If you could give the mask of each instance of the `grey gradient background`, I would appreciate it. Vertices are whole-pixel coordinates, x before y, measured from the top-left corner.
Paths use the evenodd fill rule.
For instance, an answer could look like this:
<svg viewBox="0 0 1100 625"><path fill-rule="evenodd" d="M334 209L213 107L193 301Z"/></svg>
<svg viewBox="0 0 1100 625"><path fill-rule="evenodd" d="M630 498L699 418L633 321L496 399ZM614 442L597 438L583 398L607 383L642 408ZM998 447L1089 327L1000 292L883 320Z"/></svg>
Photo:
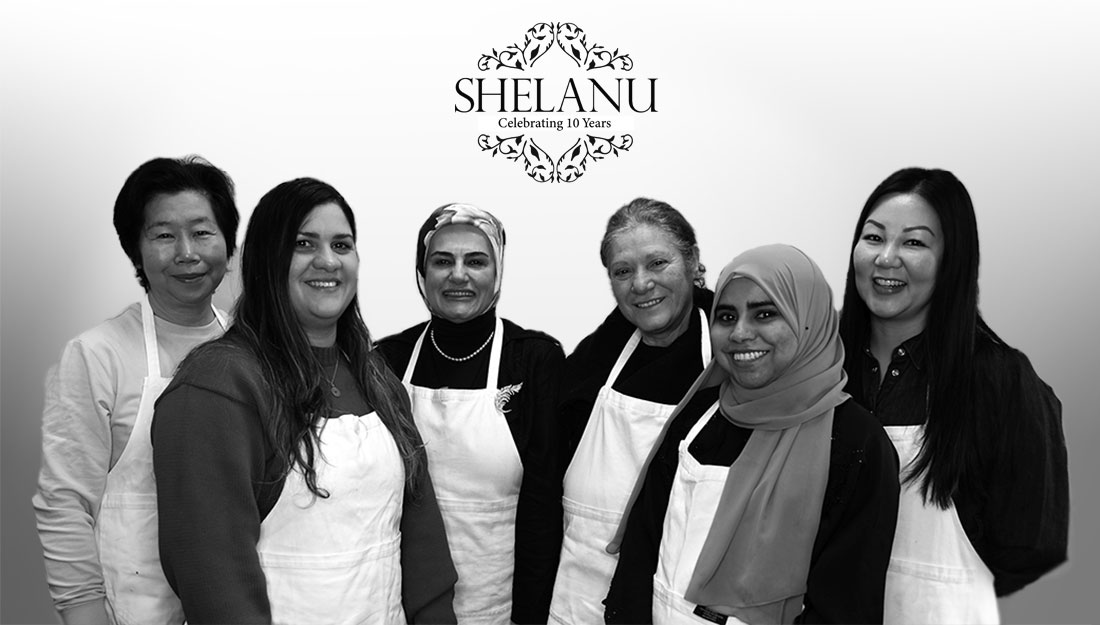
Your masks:
<svg viewBox="0 0 1100 625"><path fill-rule="evenodd" d="M1023 350L1062 399L1071 466L1072 515L1070 563L1001 604L1006 622L1070 623L1090 621L1098 571L1097 420L1096 244L1100 233L1096 185L1100 167L1100 9L1089 3L806 3L586 3L569 0L550 4L486 3L475 5L386 3L384 12L351 2L6 2L0 6L0 117L2 484L0 622L53 622L30 503L38 467L43 376L67 339L119 311L141 294L110 225L111 205L126 174L152 156L200 153L233 175L244 220L262 193L283 180L307 174L329 180L346 195L361 220L361 298L367 323L379 337L426 318L413 278L414 233L430 209L450 201L474 202L502 217L509 234L501 314L554 335L570 350L614 305L596 252L603 225L611 211L637 195L665 199L684 212L697 228L711 283L722 265L748 246L772 242L794 243L816 258L839 296L854 219L873 186L898 167L914 165L952 169L968 186L977 207L982 245L981 306L989 322L1007 341ZM636 78L658 77L658 113L608 118L637 140L630 152L594 165L574 184L536 184L515 164L477 151L476 136L499 116L455 114L454 81L476 76L479 54L516 42L538 21L575 21L593 41L631 54ZM578 75L560 51L551 51L536 68L548 80ZM545 147L561 150L571 141L551 132L536 135ZM232 272L216 298L227 307L237 287Z"/></svg>

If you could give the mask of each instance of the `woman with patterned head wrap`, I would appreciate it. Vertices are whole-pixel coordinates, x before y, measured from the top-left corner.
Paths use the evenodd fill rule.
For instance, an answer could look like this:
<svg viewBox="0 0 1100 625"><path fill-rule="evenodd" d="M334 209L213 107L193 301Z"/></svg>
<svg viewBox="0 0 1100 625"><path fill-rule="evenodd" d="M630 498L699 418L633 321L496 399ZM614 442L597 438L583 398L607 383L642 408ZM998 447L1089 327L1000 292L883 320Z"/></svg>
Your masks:
<svg viewBox="0 0 1100 625"><path fill-rule="evenodd" d="M380 342L378 347L409 390L416 423L422 435L459 578L454 607L460 623L545 623L561 542L561 487L554 427L559 372L565 355L556 339L497 317L496 309L503 276L504 227L495 216L469 204L449 204L434 211L417 234L416 275L420 292L432 318Z"/></svg>

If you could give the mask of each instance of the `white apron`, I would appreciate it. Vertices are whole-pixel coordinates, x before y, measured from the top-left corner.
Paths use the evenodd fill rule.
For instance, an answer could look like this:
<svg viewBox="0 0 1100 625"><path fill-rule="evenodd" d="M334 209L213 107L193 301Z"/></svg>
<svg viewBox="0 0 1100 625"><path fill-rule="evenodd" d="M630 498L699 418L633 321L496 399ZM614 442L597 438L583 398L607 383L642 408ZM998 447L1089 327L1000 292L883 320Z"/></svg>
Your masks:
<svg viewBox="0 0 1100 625"><path fill-rule="evenodd" d="M597 397L578 447L564 478L564 539L550 609L551 620L561 623L579 625L602 622L604 610L602 601L606 596L619 556L606 553L606 546L613 538L641 468L675 406L638 399L615 391L612 387L641 340L641 332L636 330L629 339ZM705 316L700 309L702 365L710 361L710 339Z"/></svg>
<svg viewBox="0 0 1100 625"><path fill-rule="evenodd" d="M374 412L361 416L349 414L323 420L316 466L318 486L328 491L330 498L315 497L308 489L301 471L296 468L287 475L280 497L261 525L257 551L264 572L273 623L290 625L403 624L405 619L401 601L400 531L405 475L402 459L392 435Z"/></svg>
<svg viewBox="0 0 1100 625"><path fill-rule="evenodd" d="M148 375L144 379L138 410L130 436L122 453L109 472L95 527L95 533L104 580L107 612L112 622L124 625L182 623L184 619L181 603L164 578L159 558L157 504L152 454L151 429L155 401L171 381L171 376L162 377L153 311L146 296L141 302L142 323ZM219 311L211 306L216 318L224 331L227 322Z"/></svg>
<svg viewBox="0 0 1100 625"><path fill-rule="evenodd" d="M701 417L678 447L678 464L664 521L657 568L653 586L653 625L713 623L694 614L695 604L687 601L684 597L714 518L730 467L702 465L689 453L688 448L698 434L717 412L719 404L715 402ZM729 615L726 625L735 625L744 623L735 617Z"/></svg>
<svg viewBox="0 0 1100 625"><path fill-rule="evenodd" d="M523 473L522 463L506 420L495 404L503 338L503 322L498 317L491 349L486 389L433 389L412 385L411 380L430 323L418 339L402 380L411 397L413 417L424 442L435 492L445 525L450 550L458 575L453 606L460 624L508 624L511 614L516 514Z"/></svg>
<svg viewBox="0 0 1100 625"><path fill-rule="evenodd" d="M982 624L1000 622L992 574L977 554L965 533L954 505L945 510L923 501L919 482L902 483L897 524L886 581L884 613L884 622L888 624ZM908 466L920 451L923 426L893 426L884 428L896 448L902 468L902 478L906 477Z"/></svg>

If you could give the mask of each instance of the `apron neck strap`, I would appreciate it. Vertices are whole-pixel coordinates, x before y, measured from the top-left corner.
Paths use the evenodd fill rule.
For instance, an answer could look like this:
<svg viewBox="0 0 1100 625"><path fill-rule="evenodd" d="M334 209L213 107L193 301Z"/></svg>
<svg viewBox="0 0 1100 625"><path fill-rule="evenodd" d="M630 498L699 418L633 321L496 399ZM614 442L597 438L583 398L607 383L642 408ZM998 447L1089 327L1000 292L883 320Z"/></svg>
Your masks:
<svg viewBox="0 0 1100 625"><path fill-rule="evenodd" d="M149 377L161 377L161 370L159 356L159 346L157 340L155 324L155 319L148 292L140 302L147 367L147 373ZM225 316L211 302L211 309L216 320L224 333L228 328L228 322Z"/></svg>
<svg viewBox="0 0 1100 625"><path fill-rule="evenodd" d="M486 384L486 388L495 391L498 389L498 380L503 341L503 324L501 316L497 316L493 338Z"/></svg>
<svg viewBox="0 0 1100 625"><path fill-rule="evenodd" d="M490 353L489 369L486 382L486 388L495 391L498 387L498 381L503 341L503 326L502 319L498 316L495 322L495 326ZM415 343L410 359L402 378L404 384L411 385L411 380L426 337L430 331L431 325L430 320Z"/></svg>
<svg viewBox="0 0 1100 625"><path fill-rule="evenodd" d="M641 331L636 329L629 338L618 358L609 374L606 385L613 386L625 365L641 341ZM704 312L701 308L697 310L700 320L700 352L702 359L702 365L705 369L711 359L711 344L708 330L709 326Z"/></svg>
<svg viewBox="0 0 1100 625"><path fill-rule="evenodd" d="M685 439L685 444L689 446L713 416L718 412L720 401L716 401L711 407L707 409L691 429Z"/></svg>
<svg viewBox="0 0 1100 625"><path fill-rule="evenodd" d="M702 362L704 370L710 362L712 357L711 346L708 321L702 308L697 310L700 318L700 334Z"/></svg>
<svg viewBox="0 0 1100 625"><path fill-rule="evenodd" d="M161 377L159 355L154 316L148 293L145 296L141 301L141 307L142 323L147 366L147 376L153 378L157 378Z"/></svg>

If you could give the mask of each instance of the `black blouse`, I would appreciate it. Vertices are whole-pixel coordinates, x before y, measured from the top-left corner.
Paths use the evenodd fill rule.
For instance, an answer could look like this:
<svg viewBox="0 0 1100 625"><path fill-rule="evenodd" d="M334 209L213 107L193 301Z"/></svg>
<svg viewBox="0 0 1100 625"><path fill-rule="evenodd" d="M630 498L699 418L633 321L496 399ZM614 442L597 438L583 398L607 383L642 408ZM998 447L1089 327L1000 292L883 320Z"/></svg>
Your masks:
<svg viewBox="0 0 1100 625"><path fill-rule="evenodd" d="M987 458L980 489L964 486L952 497L964 530L984 564L994 573L995 592L1000 597L1019 590L1066 560L1069 512L1067 453L1061 422L1061 404L1051 388L1040 379L1025 355L980 331L975 356L980 385L973 390L990 409L998 426L977 441L976 458ZM893 351L889 367L880 385L879 365L869 350L864 350L861 370L852 375L846 390L886 426L920 425L926 421L930 370L923 333L902 343Z"/></svg>
<svg viewBox="0 0 1100 625"><path fill-rule="evenodd" d="M504 318L504 332L498 381L499 388L522 383L522 387L508 402L505 416L523 466L516 522L512 620L517 623L546 623L562 540L562 491L555 409L564 354L559 343L549 335L523 328ZM441 356L429 337L425 337L411 381L419 387L463 389L484 388L488 375L491 343L469 360L457 363ZM430 319L438 346L452 357L465 357L483 345L495 326L495 309L460 325L435 316ZM426 327L427 321L379 341L377 347L399 378L403 377L416 342Z"/></svg>
<svg viewBox="0 0 1100 625"><path fill-rule="evenodd" d="M811 556L804 611L797 620L807 623L882 623L885 581L896 521L899 492L897 455L891 443L872 416L850 399L835 409L828 476L820 523ZM718 399L717 387L698 391L670 426L648 470L642 490L631 511L621 547L620 558L605 602L607 623L651 623L653 576L656 571L665 515L678 463L678 446L705 411ZM701 464L729 467L737 459L753 431L733 424L719 414L714 415L689 447L689 451Z"/></svg>
<svg viewBox="0 0 1100 625"><path fill-rule="evenodd" d="M694 287L693 306L688 329L669 346L661 347L639 344L612 385L612 389L629 396L648 401L672 405L677 404L702 370L704 365L700 351L702 335L710 330L701 323L697 309L709 314L714 295L710 290ZM594 332L582 340L566 360L561 389L561 422L564 457L561 466L563 471L567 468L584 432L596 398L635 328L616 307Z"/></svg>

